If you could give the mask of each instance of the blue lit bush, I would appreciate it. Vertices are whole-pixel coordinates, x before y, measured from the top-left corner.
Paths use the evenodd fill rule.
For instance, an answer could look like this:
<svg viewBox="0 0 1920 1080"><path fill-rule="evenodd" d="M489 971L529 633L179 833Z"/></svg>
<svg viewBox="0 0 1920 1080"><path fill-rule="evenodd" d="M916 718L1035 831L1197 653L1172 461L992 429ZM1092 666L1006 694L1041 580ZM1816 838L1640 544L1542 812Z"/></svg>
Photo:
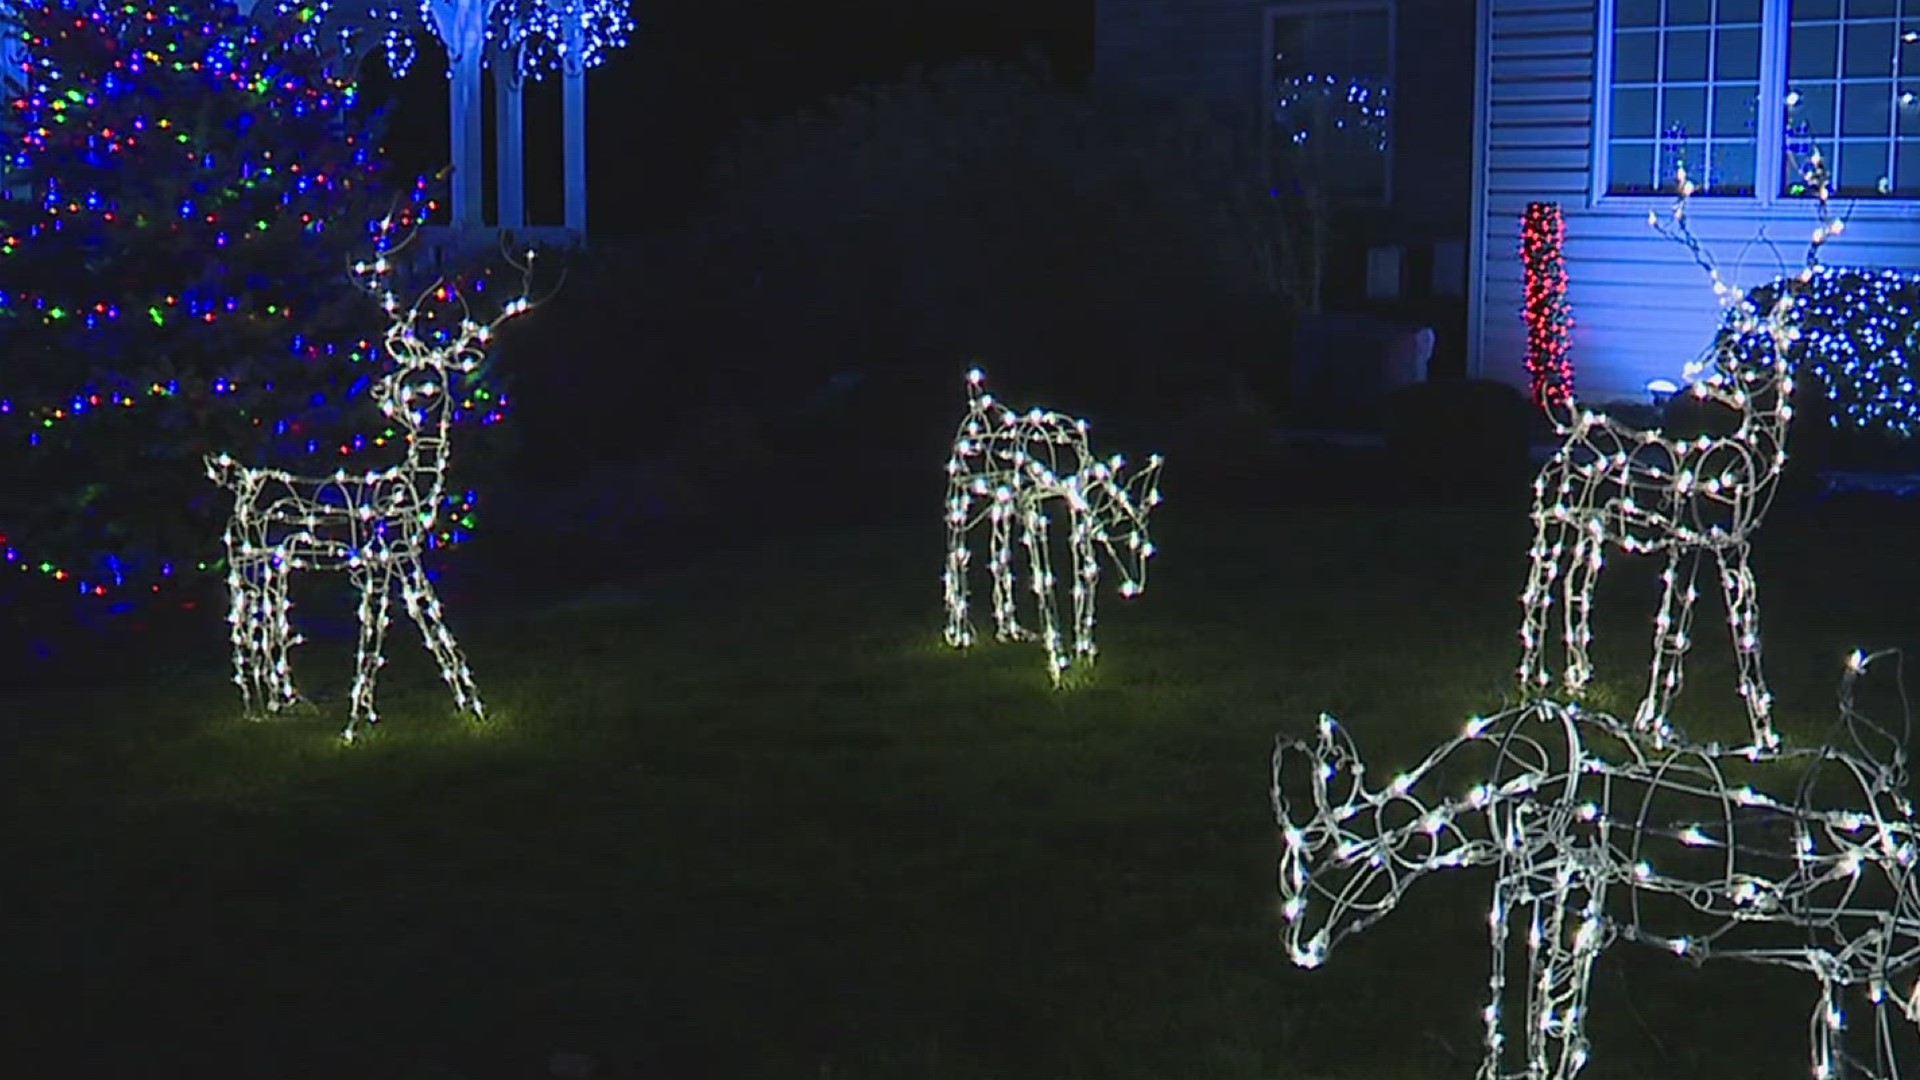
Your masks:
<svg viewBox="0 0 1920 1080"><path fill-rule="evenodd" d="M1920 377L1915 370L1920 357L1920 276L1889 269L1821 268L1804 288L1795 286L1803 339L1793 355L1796 376L1803 384L1824 390L1824 399L1808 412L1825 414L1828 425L1840 436L1859 435L1873 441L1907 441L1920 431ZM1791 279L1781 278L1751 291L1751 297L1763 307L1770 305ZM1804 424L1796 426L1795 440L1808 433Z"/></svg>

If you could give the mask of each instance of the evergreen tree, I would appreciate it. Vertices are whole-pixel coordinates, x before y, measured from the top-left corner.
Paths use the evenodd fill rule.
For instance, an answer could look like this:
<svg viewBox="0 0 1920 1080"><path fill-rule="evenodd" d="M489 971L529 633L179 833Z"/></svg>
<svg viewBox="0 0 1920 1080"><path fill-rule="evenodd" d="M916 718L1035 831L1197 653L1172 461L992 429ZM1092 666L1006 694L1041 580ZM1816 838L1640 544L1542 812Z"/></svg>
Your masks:
<svg viewBox="0 0 1920 1080"><path fill-rule="evenodd" d="M347 264L373 251L372 224L396 205L375 146L378 118L302 39L307 16L261 10L247 19L227 0L182 0L158 5L92 0L41 0L12 9L29 60L5 141L6 194L0 210L0 569L56 579L76 592L124 601L170 591L215 557L228 508L200 469L201 454L225 450L242 460L314 471L364 467L355 457L384 441L363 390L379 372L382 313L347 281ZM427 196L422 181L400 187L408 214ZM485 414L494 408L482 386L468 405Z"/></svg>

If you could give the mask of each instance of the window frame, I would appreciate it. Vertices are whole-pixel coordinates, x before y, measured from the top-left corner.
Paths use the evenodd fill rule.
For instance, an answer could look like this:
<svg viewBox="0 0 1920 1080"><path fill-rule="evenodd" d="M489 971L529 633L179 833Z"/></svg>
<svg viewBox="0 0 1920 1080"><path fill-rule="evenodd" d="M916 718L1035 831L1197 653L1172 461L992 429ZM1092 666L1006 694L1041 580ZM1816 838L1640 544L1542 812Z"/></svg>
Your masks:
<svg viewBox="0 0 1920 1080"><path fill-rule="evenodd" d="M1276 179L1272 174L1274 159L1274 115L1277 84L1275 68L1276 22L1280 17L1382 12L1387 20L1386 47L1389 91L1398 90L1397 10L1398 0L1281 0L1262 6L1261 119L1262 168L1266 172L1268 187ZM1400 104L1396 93L1387 118L1387 144L1383 156L1384 176L1380 196L1357 196L1330 189L1327 194L1331 204L1367 207L1387 207L1393 204L1395 189L1395 154Z"/></svg>
<svg viewBox="0 0 1920 1080"><path fill-rule="evenodd" d="M1801 206L1807 198L1787 195L1780 190L1784 166L1784 130L1789 13L1787 0L1762 0L1761 20L1759 117L1774 117L1774 122L1761 121L1756 144L1756 172L1753 195L1710 196L1711 204L1766 209ZM1629 209L1643 215L1649 208L1670 203L1674 193L1632 194L1609 193L1613 61L1617 0L1597 0L1596 8L1591 145L1589 149L1589 207ZM1920 196L1847 196L1851 214L1869 219L1880 217L1906 218L1920 205Z"/></svg>

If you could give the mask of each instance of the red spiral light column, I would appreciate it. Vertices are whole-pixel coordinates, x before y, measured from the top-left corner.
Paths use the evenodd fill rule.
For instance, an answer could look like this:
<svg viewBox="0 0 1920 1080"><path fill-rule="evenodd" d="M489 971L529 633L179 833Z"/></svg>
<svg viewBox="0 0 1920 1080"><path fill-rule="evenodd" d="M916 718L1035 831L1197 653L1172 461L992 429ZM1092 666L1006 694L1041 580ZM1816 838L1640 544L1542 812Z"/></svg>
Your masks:
<svg viewBox="0 0 1920 1080"><path fill-rule="evenodd" d="M1562 251L1566 227L1559 203L1529 202L1522 219L1521 246L1525 277L1525 295L1522 315L1528 327L1526 362L1531 379L1531 391L1534 402L1544 408L1570 401L1573 385L1573 372L1569 354L1573 321L1567 299L1567 278Z"/></svg>

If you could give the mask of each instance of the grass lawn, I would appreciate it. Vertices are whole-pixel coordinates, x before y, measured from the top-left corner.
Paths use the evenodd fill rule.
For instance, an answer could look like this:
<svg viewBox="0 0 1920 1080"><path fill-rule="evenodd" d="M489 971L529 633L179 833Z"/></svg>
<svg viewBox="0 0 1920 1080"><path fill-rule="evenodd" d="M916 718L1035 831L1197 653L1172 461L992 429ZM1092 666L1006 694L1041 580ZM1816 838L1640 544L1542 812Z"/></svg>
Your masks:
<svg viewBox="0 0 1920 1080"><path fill-rule="evenodd" d="M220 625L150 679L8 700L19 735L0 739L0 910L5 911L0 1076L538 1078L556 1049L593 1055L605 1076L645 1078L1215 1078L1405 1080L1472 1077L1479 1057L1489 871L1426 880L1398 912L1310 973L1292 968L1279 945L1267 760L1275 731L1305 732L1322 709L1336 713L1382 763L1405 763L1508 692L1527 533L1523 507L1185 504L1170 465L1150 592L1133 603L1101 596L1101 665L1060 693L1048 689L1039 646L986 644L962 656L940 644L938 480L922 520L720 548L569 597L491 602L480 588L452 589L447 605L494 715L478 726L458 718L404 623L382 681L384 724L352 749L339 744L352 642L328 635L295 654L305 688L328 695L315 716L256 726L239 722ZM1920 643L1919 513L1895 502L1780 507L1757 549L1768 667L1789 737L1823 735L1847 650ZM1591 1077L1804 1077L1812 980L1745 967L1700 969L1623 944L1602 958L1593 1001ZM1618 560L1601 584L1599 700L1626 709L1644 667L1655 588L1650 567ZM1708 732L1742 732L1717 595L1704 596L1681 718ZM570 554L521 573L567 573Z"/></svg>

